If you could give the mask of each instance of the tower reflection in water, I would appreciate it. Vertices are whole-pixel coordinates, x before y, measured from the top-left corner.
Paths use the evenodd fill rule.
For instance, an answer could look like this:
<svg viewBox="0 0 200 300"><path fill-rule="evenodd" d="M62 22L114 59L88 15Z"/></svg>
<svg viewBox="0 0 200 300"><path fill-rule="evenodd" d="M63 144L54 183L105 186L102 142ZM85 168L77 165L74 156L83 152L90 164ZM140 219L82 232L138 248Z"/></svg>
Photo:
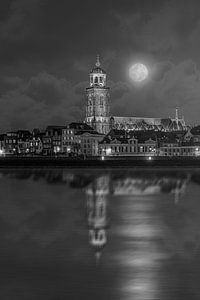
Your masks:
<svg viewBox="0 0 200 300"><path fill-rule="evenodd" d="M114 229L112 231L120 240L120 247L113 253L114 261L120 268L120 273L117 277L119 281L118 283L123 299L135 299L139 300L152 299L161 299L162 284L161 279L163 262L168 258L168 253L161 243L165 234L165 225L163 221L162 216L159 212L161 198L161 194L171 195L172 203L174 205L178 204L180 197L184 192L189 179L188 175L184 178L165 176L154 176L146 178L128 174L130 175L118 177L106 175L98 177L86 187L87 209L87 214L89 230L89 242L95 251L96 260L99 261L103 249L106 245L107 241L108 211L107 213L108 202L108 198L112 190L114 200L118 201L120 218L118 218L118 223L113 225Z"/></svg>
<svg viewBox="0 0 200 300"><path fill-rule="evenodd" d="M107 227L108 223L107 216L107 198L109 194L109 177L105 175L95 179L86 189L87 205L87 214L89 230L89 242L95 252L96 262L98 262L101 256L101 253L107 242Z"/></svg>

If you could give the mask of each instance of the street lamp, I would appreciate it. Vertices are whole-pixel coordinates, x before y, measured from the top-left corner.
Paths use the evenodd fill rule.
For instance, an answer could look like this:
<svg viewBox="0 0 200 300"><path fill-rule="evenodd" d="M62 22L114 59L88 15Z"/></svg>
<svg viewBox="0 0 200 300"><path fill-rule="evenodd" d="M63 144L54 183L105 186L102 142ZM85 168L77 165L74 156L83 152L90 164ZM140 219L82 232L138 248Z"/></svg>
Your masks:
<svg viewBox="0 0 200 300"><path fill-rule="evenodd" d="M5 155L5 151L2 149L0 149L0 156L1 156Z"/></svg>

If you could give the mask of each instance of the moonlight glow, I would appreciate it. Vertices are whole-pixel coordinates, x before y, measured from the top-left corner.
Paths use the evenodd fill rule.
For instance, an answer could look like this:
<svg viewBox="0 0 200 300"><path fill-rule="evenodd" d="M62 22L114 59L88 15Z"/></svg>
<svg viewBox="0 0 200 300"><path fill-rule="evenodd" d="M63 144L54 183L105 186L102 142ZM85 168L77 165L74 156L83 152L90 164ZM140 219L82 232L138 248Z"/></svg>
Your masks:
<svg viewBox="0 0 200 300"><path fill-rule="evenodd" d="M129 70L129 74L131 78L132 79L134 80L132 81L138 82L138 83L143 81L147 78L149 73L147 68L144 64L138 63L134 64Z"/></svg>

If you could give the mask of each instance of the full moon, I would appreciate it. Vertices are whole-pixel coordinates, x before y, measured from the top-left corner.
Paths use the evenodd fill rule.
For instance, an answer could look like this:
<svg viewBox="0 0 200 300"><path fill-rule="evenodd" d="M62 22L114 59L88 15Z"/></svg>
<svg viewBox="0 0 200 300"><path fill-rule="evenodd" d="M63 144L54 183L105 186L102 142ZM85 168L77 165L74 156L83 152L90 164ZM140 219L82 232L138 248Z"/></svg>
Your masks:
<svg viewBox="0 0 200 300"><path fill-rule="evenodd" d="M147 78L149 73L147 68L144 64L140 63L137 63L133 65L129 70L129 73L130 77L134 80L132 81L138 82L138 83L143 81Z"/></svg>

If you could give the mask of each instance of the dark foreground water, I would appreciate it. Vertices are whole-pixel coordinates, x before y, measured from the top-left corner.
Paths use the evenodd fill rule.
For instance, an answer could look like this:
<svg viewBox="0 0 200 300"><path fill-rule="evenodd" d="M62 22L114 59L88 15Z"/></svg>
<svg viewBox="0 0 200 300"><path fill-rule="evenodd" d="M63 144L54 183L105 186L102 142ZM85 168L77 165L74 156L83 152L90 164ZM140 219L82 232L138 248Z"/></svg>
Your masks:
<svg viewBox="0 0 200 300"><path fill-rule="evenodd" d="M27 300L31 299L74 300L84 299L125 300L165 299L176 300L200 299L200 170L191 171L187 170L92 170L42 169L10 170L0 170L0 300Z"/></svg>

